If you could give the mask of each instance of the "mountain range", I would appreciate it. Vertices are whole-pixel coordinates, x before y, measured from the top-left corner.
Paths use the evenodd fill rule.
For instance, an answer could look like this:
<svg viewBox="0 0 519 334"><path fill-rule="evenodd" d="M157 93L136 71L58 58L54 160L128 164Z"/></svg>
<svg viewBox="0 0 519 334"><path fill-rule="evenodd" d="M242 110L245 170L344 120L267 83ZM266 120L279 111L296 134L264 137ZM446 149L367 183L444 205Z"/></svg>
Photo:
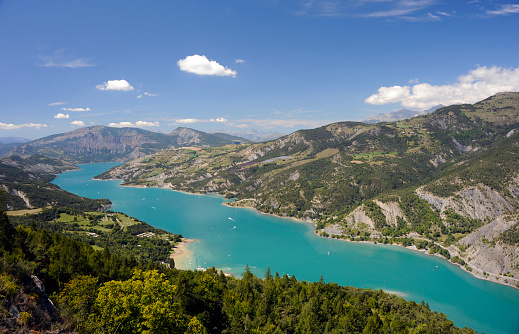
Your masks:
<svg viewBox="0 0 519 334"><path fill-rule="evenodd" d="M246 139L222 133L211 134L192 129L179 127L168 134L164 134L136 128L119 128L107 127L98 125L79 129L65 133L53 135L18 145L11 149L7 154L27 157L36 154L43 154L48 157L66 160L75 163L105 162L114 161L125 161L147 155L163 149L186 146L205 147L250 142Z"/></svg>
<svg viewBox="0 0 519 334"><path fill-rule="evenodd" d="M129 162L98 177L123 179L126 185L157 186L191 192L217 192L237 199L230 205L252 207L262 212L311 220L316 224L318 234L327 237L341 238L356 241L391 242L441 255L476 275L510 285L517 285L519 272L519 170L519 93L500 93L474 104L455 105L441 108L431 113L406 120L376 124L341 122L309 130L301 130L275 140L262 143L233 145L222 148L169 149Z"/></svg>
<svg viewBox="0 0 519 334"><path fill-rule="evenodd" d="M372 124L383 122L391 122L398 121L411 118L422 115L425 115L435 111L444 105L438 105L426 110L417 110L403 109L391 112L385 113L381 113L376 116L371 116L366 119L362 121L363 123Z"/></svg>

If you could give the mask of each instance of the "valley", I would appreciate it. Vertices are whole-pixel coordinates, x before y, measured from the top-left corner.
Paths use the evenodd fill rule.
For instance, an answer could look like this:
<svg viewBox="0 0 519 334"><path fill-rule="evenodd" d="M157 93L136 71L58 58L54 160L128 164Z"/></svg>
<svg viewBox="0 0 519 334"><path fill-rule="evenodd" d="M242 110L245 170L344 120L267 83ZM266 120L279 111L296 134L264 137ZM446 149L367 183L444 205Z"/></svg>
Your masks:
<svg viewBox="0 0 519 334"><path fill-rule="evenodd" d="M100 179L121 179L126 186L154 186L195 193L218 193L237 200L227 205L251 207L265 213L314 221L318 234L327 237L382 243L396 243L425 250L432 254L439 254L478 276L500 283L516 286L519 275L519 253L516 238L505 235L515 235L519 203L517 166L519 155L519 93L500 93L476 104L444 107L429 114L391 123L373 124L342 122L311 130L301 130L276 140L257 144L229 145L220 148L180 149L167 150L131 161L100 175Z"/></svg>
<svg viewBox="0 0 519 334"><path fill-rule="evenodd" d="M399 252L384 247L397 245L446 259L478 278L519 288L518 220L519 216L519 175L516 167L519 161L519 93L501 93L473 105L453 105L411 119L375 124L352 122L333 123L317 129L301 130L271 141L254 143L224 134L208 136L196 130L180 128L169 135L150 134L137 129L86 128L18 145L0 160L0 183L4 196L3 207L20 231L45 231L87 245L85 249L126 259L124 270L104 278L129 279L129 267L200 269L215 267L238 276L250 274L257 278L272 267L282 275L316 282L316 270L342 285L352 285L392 291L416 302L424 295L433 307L452 314L457 323L487 330L498 325L476 320L485 310L465 306L468 314L453 312L452 296L457 293L462 300L475 293L497 310L505 304L512 313L516 306L500 292L497 298L478 282L476 291L467 287L467 278L459 280L443 262L438 262L431 273L426 274L435 258L401 253L398 257L402 263L392 262ZM382 264L375 265L381 272L373 272L363 263L350 262L353 253L362 262L374 253L379 259L367 262L387 261L407 278L388 274L393 268L382 269ZM200 239L189 244L190 256L177 263L171 257L183 235ZM75 275L72 268L65 276L43 277L54 290ZM93 180L77 167L77 163L119 161L115 164L80 165L88 170L103 172ZM277 263L273 252L263 250L273 242L289 262ZM450 282L449 296L434 296L440 288L431 282ZM307 222L293 230L297 224L278 221L276 216ZM221 194L227 199L223 204L220 197L180 194L168 190L194 194ZM303 253L312 269L302 270L298 262ZM211 208L210 216L205 216L196 201L210 201L200 207ZM509 315L501 310L502 323L513 327ZM251 208L271 216L255 215L241 208ZM369 248L355 249L355 243L370 243ZM65 183L56 175L70 175ZM244 246L236 241L238 237L249 242ZM342 264L353 270L337 271ZM271 234L270 228L288 230ZM431 290L424 290L423 282L428 282ZM243 273L249 262L256 264ZM315 252L301 253L301 247ZM408 266L407 261L414 262L414 269Z"/></svg>

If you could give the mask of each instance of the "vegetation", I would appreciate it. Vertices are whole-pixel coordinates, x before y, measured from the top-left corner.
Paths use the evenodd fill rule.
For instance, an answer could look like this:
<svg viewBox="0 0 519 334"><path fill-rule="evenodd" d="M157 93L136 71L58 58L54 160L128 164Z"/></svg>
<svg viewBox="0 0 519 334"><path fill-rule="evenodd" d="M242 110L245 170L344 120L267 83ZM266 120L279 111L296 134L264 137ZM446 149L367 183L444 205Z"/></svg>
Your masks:
<svg viewBox="0 0 519 334"><path fill-rule="evenodd" d="M146 223L121 213L109 211L103 213L99 212L86 212L65 208L50 208L36 214L12 217L12 221L15 225L30 226L67 236L72 239L82 241L101 249L110 249L112 253L120 255L130 255L140 260L156 262L170 263L170 256L176 244L181 241L182 236L154 228Z"/></svg>
<svg viewBox="0 0 519 334"><path fill-rule="evenodd" d="M123 333L285 333L385 333L404 332L427 333L476 333L470 329L459 329L442 314L430 311L425 303L417 304L383 292L339 286L333 283L297 281L295 277L272 275L268 269L263 280L253 275L246 267L242 280L228 277L212 268L204 272L170 269L153 262L138 260L131 256L112 254L108 248L98 252L86 243L74 240L64 235L33 227L13 226L4 212L0 212L0 297L3 301L0 305L0 330L14 332L53 330L84 333L118 332ZM45 284L45 291L37 287L35 275ZM57 309L47 301L50 294ZM17 318L12 316L13 309L19 310Z"/></svg>
<svg viewBox="0 0 519 334"><path fill-rule="evenodd" d="M31 208L43 208L48 206L61 207L67 207L79 210L88 210L92 211L99 210L106 208L112 203L106 199L92 199L80 197L65 191L50 182L58 173L69 170L77 169L77 167L61 160L51 159L38 155L23 158L16 156L0 159L0 189L6 191L2 193L3 199L1 203L1 208L5 210L19 210Z"/></svg>

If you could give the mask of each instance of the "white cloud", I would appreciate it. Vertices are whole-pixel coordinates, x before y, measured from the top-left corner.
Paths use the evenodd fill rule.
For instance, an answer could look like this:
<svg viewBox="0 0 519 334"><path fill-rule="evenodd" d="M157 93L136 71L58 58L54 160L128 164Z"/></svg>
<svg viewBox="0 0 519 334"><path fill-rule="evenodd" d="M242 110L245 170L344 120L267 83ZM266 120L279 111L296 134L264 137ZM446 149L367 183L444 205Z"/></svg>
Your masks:
<svg viewBox="0 0 519 334"><path fill-rule="evenodd" d="M241 59L235 59L234 63L238 64L242 63L245 63L245 60Z"/></svg>
<svg viewBox="0 0 519 334"><path fill-rule="evenodd" d="M117 123L111 123L110 122L109 127L116 127L120 128L125 127L151 127L160 126L159 122L154 122L138 121L134 123L125 121Z"/></svg>
<svg viewBox="0 0 519 334"><path fill-rule="evenodd" d="M446 105L465 103L474 103L486 98L499 92L512 91L519 91L519 68L505 68L494 66L490 67L482 66L470 71L469 73L458 77L458 82L448 85L435 86L427 83L423 83L412 86L404 86L382 87L378 89L378 93L370 96L364 102L376 105L380 105L392 103L398 103L405 108L426 109L439 104Z"/></svg>
<svg viewBox="0 0 519 334"><path fill-rule="evenodd" d="M199 122L200 121L194 118L188 118L186 119L179 119L175 120L175 123L188 124Z"/></svg>
<svg viewBox="0 0 519 334"><path fill-rule="evenodd" d="M221 117L219 118L209 120L212 122L219 122L223 123L227 122L227 119Z"/></svg>
<svg viewBox="0 0 519 334"><path fill-rule="evenodd" d="M137 121L136 124L137 127L152 127L161 125L158 123L160 122L151 122L141 121Z"/></svg>
<svg viewBox="0 0 519 334"><path fill-rule="evenodd" d="M508 4L504 5L501 5L501 8L497 10L491 11L487 11L488 14L493 15L501 15L518 14L519 12L519 4Z"/></svg>
<svg viewBox="0 0 519 334"><path fill-rule="evenodd" d="M97 65L91 63L90 59L82 57L83 58L78 58L65 54L65 49L55 51L52 55L43 55L39 56L40 60L44 63L39 65L49 68L53 67L62 68L73 68L73 69L77 68L92 67Z"/></svg>
<svg viewBox="0 0 519 334"><path fill-rule="evenodd" d="M47 127L47 125L45 124L36 124L32 123L18 124L19 125L13 124L8 124L0 122L0 129L7 130L11 130L23 128L34 128Z"/></svg>
<svg viewBox="0 0 519 334"><path fill-rule="evenodd" d="M195 55L186 57L185 59L182 59L177 62L178 67L183 71L199 75L222 76L230 76L235 77L237 74L237 72L221 65L214 60L210 60L204 55L201 56L196 54Z"/></svg>
<svg viewBox="0 0 519 334"><path fill-rule="evenodd" d="M52 102L54 103L50 103L47 105L52 106L56 106L65 104L68 102Z"/></svg>
<svg viewBox="0 0 519 334"><path fill-rule="evenodd" d="M78 120L74 121L72 121L71 124L75 126L83 126L86 124L82 121Z"/></svg>
<svg viewBox="0 0 519 334"><path fill-rule="evenodd" d="M80 112L83 111L91 111L91 109L87 107L88 108L61 108L61 110L66 111Z"/></svg>
<svg viewBox="0 0 519 334"><path fill-rule="evenodd" d="M55 115L54 118L59 119L67 119L71 116L68 114L59 113Z"/></svg>
<svg viewBox="0 0 519 334"><path fill-rule="evenodd" d="M159 95L160 94L152 93L144 92L144 93L137 96L136 98L142 98L144 96L149 96L154 97Z"/></svg>
<svg viewBox="0 0 519 334"><path fill-rule="evenodd" d="M99 90L113 90L130 91L134 89L126 80L110 80L101 84L97 85L96 88Z"/></svg>

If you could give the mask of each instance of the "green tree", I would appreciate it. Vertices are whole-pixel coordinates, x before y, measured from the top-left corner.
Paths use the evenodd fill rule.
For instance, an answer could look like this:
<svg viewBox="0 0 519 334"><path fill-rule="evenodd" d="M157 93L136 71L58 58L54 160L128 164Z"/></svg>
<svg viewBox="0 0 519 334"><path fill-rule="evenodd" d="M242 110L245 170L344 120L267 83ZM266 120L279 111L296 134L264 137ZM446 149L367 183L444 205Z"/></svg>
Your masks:
<svg viewBox="0 0 519 334"><path fill-rule="evenodd" d="M207 330L206 329L200 321L195 317L193 317L188 324L187 329L185 332L185 334L207 334Z"/></svg>
<svg viewBox="0 0 519 334"><path fill-rule="evenodd" d="M157 270L146 271L136 270L132 278L126 281L111 281L104 284L100 289L94 307L92 318L93 329L98 332L121 333L183 333L186 328L186 316L181 312L179 303L173 302L177 288L169 282L164 274L160 274Z"/></svg>
<svg viewBox="0 0 519 334"><path fill-rule="evenodd" d="M76 328L80 330L85 329L87 327L87 322L91 309L95 302L98 288L98 278L90 276L79 276L66 284L63 290L58 297L58 306L59 306L67 328Z"/></svg>

